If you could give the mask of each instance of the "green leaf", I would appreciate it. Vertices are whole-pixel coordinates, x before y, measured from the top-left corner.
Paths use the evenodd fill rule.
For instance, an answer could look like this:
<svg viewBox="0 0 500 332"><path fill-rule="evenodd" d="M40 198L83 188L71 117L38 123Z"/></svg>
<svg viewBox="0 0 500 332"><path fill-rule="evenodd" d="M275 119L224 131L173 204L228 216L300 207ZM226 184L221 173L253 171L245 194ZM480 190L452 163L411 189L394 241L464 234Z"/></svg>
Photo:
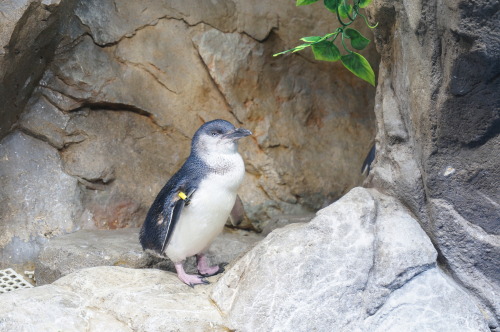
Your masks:
<svg viewBox="0 0 500 332"><path fill-rule="evenodd" d="M361 50L365 48L370 42L370 40L364 37L361 33L354 29L350 28L346 28L344 31L345 35L347 35L351 40L351 44L354 49Z"/></svg>
<svg viewBox="0 0 500 332"><path fill-rule="evenodd" d="M366 81L375 87L375 76L374 72L369 63L363 56L354 52L347 55L341 56L341 60L344 66L355 75L360 78Z"/></svg>
<svg viewBox="0 0 500 332"><path fill-rule="evenodd" d="M283 51L278 53L273 54L273 57L275 57L286 54L287 53L291 52L291 50L285 50L287 51Z"/></svg>
<svg viewBox="0 0 500 332"><path fill-rule="evenodd" d="M341 1L342 0L324 0L324 4L326 8L330 11L334 13L336 13L338 8Z"/></svg>
<svg viewBox="0 0 500 332"><path fill-rule="evenodd" d="M299 40L309 43L320 41L323 37L319 36L311 36L307 37L304 37Z"/></svg>
<svg viewBox="0 0 500 332"><path fill-rule="evenodd" d="M338 8L339 14L342 18L348 18L350 15L352 18L352 13L353 9L352 5L348 4L347 1L342 1L344 2L341 2Z"/></svg>
<svg viewBox="0 0 500 332"><path fill-rule="evenodd" d="M373 0L359 0L359 6L360 8L364 8L368 6L372 1Z"/></svg>
<svg viewBox="0 0 500 332"><path fill-rule="evenodd" d="M286 50L275 54L273 54L273 58L274 57L281 55L286 54L293 51L295 49L288 49L290 50Z"/></svg>
<svg viewBox="0 0 500 332"><path fill-rule="evenodd" d="M297 0L296 2L296 6L301 6L311 4L316 2L319 0Z"/></svg>
<svg viewBox="0 0 500 332"><path fill-rule="evenodd" d="M340 59L340 52L338 48L330 41L324 41L319 43L315 44L312 45L312 49L316 60L331 61L336 61Z"/></svg>
<svg viewBox="0 0 500 332"><path fill-rule="evenodd" d="M310 44L302 44L298 46L296 46L296 47L292 49L292 53L300 51L312 45Z"/></svg>
<svg viewBox="0 0 500 332"><path fill-rule="evenodd" d="M285 54L290 53L294 53L302 50L312 45L313 44L301 44L291 49L287 50L274 54L273 53L273 57L274 57Z"/></svg>

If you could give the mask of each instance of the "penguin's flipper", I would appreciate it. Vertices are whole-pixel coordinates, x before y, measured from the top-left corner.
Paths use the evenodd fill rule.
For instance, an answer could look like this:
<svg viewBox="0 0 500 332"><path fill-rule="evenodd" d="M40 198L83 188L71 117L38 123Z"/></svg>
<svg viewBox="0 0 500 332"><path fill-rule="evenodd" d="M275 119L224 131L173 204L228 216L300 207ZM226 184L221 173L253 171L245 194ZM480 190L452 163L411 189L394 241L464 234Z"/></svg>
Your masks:
<svg viewBox="0 0 500 332"><path fill-rule="evenodd" d="M161 234L162 243L161 252L163 253L168 245L174 231L176 225L180 217L182 211L184 207L190 203L190 199L196 189L194 188L186 192L180 189L173 191L165 202L162 213L163 221L163 228Z"/></svg>
<svg viewBox="0 0 500 332"><path fill-rule="evenodd" d="M174 204L170 204L167 209L164 209L164 220L163 222L165 226L162 236L164 238L161 250L163 253L169 243L178 220L179 220L182 210L186 204L186 200L182 199L178 199Z"/></svg>

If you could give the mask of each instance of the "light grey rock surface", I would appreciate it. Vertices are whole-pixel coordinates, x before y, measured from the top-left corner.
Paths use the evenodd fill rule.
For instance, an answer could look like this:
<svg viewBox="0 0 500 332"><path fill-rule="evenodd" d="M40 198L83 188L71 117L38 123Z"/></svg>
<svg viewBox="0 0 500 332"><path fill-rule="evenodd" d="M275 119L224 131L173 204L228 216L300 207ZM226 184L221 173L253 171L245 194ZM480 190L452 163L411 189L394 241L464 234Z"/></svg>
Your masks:
<svg viewBox="0 0 500 332"><path fill-rule="evenodd" d="M408 331L489 331L488 325L471 296L459 288L456 282L436 267L421 274L393 292L381 308L372 315L366 318L364 324L363 331L385 332Z"/></svg>
<svg viewBox="0 0 500 332"><path fill-rule="evenodd" d="M35 268L35 274L37 285L52 283L59 278L84 268L100 266L118 266L136 268L156 267L164 270L175 271L173 264L170 260L160 258L144 253L139 242L139 229L135 228L114 230L83 230L51 239L43 247L36 261ZM263 238L261 235L241 230L227 230L216 238L206 253L211 264L230 263L243 253L248 250L257 242ZM191 258L186 264L186 270L196 274L195 259Z"/></svg>
<svg viewBox="0 0 500 332"><path fill-rule="evenodd" d="M220 278L211 295L214 301L228 320L228 327L240 331L382 331L386 329L412 331L488 331L488 327L482 314L469 295L464 292L436 266L437 253L422 228L406 209L394 199L372 190L355 188L337 202L318 212L317 217L307 224L293 224L274 231L239 260Z"/></svg>
<svg viewBox="0 0 500 332"><path fill-rule="evenodd" d="M226 331L222 319L217 309L209 299L210 286L192 288L180 282L174 273L152 269L134 269L119 267L96 267L77 271L60 279L53 284L32 288L29 293L22 290L0 295L0 330L7 331L153 331Z"/></svg>

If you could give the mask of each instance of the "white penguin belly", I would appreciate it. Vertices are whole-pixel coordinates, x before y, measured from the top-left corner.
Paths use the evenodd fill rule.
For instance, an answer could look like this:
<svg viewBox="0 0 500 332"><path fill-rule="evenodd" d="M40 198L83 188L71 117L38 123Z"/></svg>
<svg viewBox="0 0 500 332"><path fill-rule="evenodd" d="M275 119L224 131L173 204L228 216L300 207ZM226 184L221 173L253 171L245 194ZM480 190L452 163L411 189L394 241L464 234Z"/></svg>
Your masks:
<svg viewBox="0 0 500 332"><path fill-rule="evenodd" d="M169 244L165 252L170 259L175 262L183 261L187 257L195 255L205 250L215 238L222 230L235 202L238 187L242 180L244 172L244 167L240 176L229 177L225 175L212 174L202 181L195 192L189 205L184 207Z"/></svg>

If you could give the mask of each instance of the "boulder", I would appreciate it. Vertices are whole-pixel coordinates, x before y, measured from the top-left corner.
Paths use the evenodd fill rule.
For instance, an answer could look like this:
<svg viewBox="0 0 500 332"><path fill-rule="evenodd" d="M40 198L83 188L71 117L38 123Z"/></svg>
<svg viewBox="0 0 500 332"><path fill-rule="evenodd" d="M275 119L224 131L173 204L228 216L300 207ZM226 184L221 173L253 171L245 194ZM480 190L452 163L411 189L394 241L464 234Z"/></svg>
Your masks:
<svg viewBox="0 0 500 332"><path fill-rule="evenodd" d="M77 271L62 278L52 284L33 288L28 290L20 290L0 295L2 304L0 308L0 330L5 331L154 331L227 331L216 307L209 299L210 285L192 288L180 282L174 273L152 269L134 269L119 267L95 267ZM211 277L212 282L217 277Z"/></svg>
<svg viewBox="0 0 500 332"><path fill-rule="evenodd" d="M36 261L35 268L35 276L37 285L49 284L64 276L84 268L100 266L119 266L133 268L155 267L164 270L175 271L173 264L170 260L157 257L144 253L139 242L139 229L133 228L115 230L82 230L66 235L51 239L43 247ZM250 232L228 229L216 238L207 251L207 255L211 264L230 263L260 240L262 236ZM186 270L196 274L195 259L191 258L186 265Z"/></svg>
<svg viewBox="0 0 500 332"><path fill-rule="evenodd" d="M377 191L355 188L337 202L318 212L316 217L308 224L293 224L274 231L232 266L219 280L210 295L225 317L229 328L240 331L267 331L271 330L296 331L419 331L423 330L448 331L489 331L488 326L481 312L469 295L465 292L436 265L437 253L428 237L408 210L396 200Z"/></svg>

